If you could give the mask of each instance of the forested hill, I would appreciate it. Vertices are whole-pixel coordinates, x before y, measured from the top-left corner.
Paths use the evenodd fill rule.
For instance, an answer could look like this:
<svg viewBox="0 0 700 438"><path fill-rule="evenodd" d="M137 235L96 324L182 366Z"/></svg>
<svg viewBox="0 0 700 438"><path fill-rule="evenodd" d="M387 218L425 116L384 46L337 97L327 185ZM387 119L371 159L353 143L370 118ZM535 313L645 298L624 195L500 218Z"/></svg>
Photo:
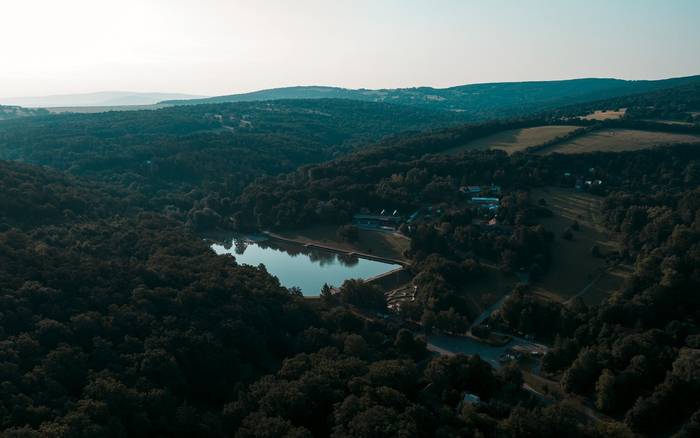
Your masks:
<svg viewBox="0 0 700 438"><path fill-rule="evenodd" d="M16 119L0 122L0 158L48 166L80 176L116 184L144 195L156 210L166 208L186 214L197 203L214 206L217 211L227 202L218 197L233 196L254 179L260 176L294 171L300 165L325 161L390 135L407 130L418 130L455 123L460 115L399 105L345 100L292 100L272 102L248 102L212 105L183 106L151 111L138 111L59 115Z"/></svg>
<svg viewBox="0 0 700 438"><path fill-rule="evenodd" d="M0 160L0 374L3 384L0 394L0 428L2 437L174 436L300 437L487 436L512 436L525 426L528 437L551 431L560 436L571 428L577 413L565 404L543 407L537 398L522 389L523 378L517 367L507 366L497 372L477 356L429 357L425 342L391 321L362 317L339 301L310 302L284 287L264 269L238 264L231 258L214 255L200 238L188 233L180 222L159 214L138 212L138 196L117 199L111 189L40 167ZM463 413L458 407L467 390L495 407L481 414ZM573 437L608 438L590 426L575 424ZM381 291L356 285L359 292L383 295ZM123 206L136 207L136 211L125 211Z"/></svg>
<svg viewBox="0 0 700 438"><path fill-rule="evenodd" d="M343 98L364 101L396 103L419 107L460 112L466 120L483 120L519 116L572 104L611 98L671 88L692 83L700 83L700 76L650 81L628 81L616 79L583 79L552 81L474 84L439 89L428 87L370 90L366 89L349 89L333 87L309 86L290 87L264 90L248 93L182 101L167 101L162 103L181 105L211 103L289 99Z"/></svg>
<svg viewBox="0 0 700 438"><path fill-rule="evenodd" d="M700 81L691 82L668 89L654 91L626 96L622 96L578 104L568 105L553 111L552 114L556 116L578 116L601 110L626 109L625 114L626 118L679 120L691 122L700 120Z"/></svg>
<svg viewBox="0 0 700 438"><path fill-rule="evenodd" d="M5 120L13 119L21 117L33 116L38 115L44 115L48 114L48 111L44 109L26 108L21 107L17 106L8 106L0 105L0 121Z"/></svg>
<svg viewBox="0 0 700 438"><path fill-rule="evenodd" d="M175 107L152 111L132 111L91 114L70 114L3 121L0 125L0 157L67 169L76 174L137 173L147 164L150 174L156 173L167 179L169 174L178 181L201 181L210 172L225 169L228 173L246 163L247 169L256 174L293 170L300 164L325 160L390 135L409 130L420 130L453 124L460 120L459 115L398 105L344 100L289 100L273 102L253 102Z"/></svg>

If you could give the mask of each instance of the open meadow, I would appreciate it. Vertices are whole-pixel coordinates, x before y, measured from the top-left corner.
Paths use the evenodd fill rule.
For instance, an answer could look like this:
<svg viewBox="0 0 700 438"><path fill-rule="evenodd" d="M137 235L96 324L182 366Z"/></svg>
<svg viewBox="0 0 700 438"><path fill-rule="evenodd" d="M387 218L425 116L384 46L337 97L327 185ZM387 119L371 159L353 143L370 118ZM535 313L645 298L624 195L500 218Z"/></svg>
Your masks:
<svg viewBox="0 0 700 438"><path fill-rule="evenodd" d="M477 140L472 141L464 145L449 149L444 153L453 154L458 154L470 150L500 149L510 154L522 151L530 147L539 145L579 128L578 126L566 125L553 125L551 126L541 126L503 131Z"/></svg>
<svg viewBox="0 0 700 438"><path fill-rule="evenodd" d="M607 129L589 133L560 144L555 145L537 153L544 155L555 153L574 154L592 152L620 152L645 149L675 143L700 143L700 135L684 134L626 129Z"/></svg>
<svg viewBox="0 0 700 438"><path fill-rule="evenodd" d="M552 263L549 270L542 279L534 283L534 293L559 302L564 302L578 295L587 303L598 302L607 296L607 293L619 287L628 271L620 267L608 266L604 257L594 257L590 251L596 244L602 255L617 251L618 247L613 235L602 226L600 215L601 197L560 188L548 188L532 191L531 198L536 202L544 198L547 207L554 213L553 217L544 219L540 222L556 236L552 246ZM579 230L572 232L573 236L572 240L566 240L561 235L577 221Z"/></svg>
<svg viewBox="0 0 700 438"><path fill-rule="evenodd" d="M343 251L369 254L378 257L399 260L405 260L404 251L410 248L410 239L397 233L359 229L359 239L355 242L345 242L336 235L337 227L333 226L315 226L303 229L276 233L281 237L299 242L303 244L314 244Z"/></svg>

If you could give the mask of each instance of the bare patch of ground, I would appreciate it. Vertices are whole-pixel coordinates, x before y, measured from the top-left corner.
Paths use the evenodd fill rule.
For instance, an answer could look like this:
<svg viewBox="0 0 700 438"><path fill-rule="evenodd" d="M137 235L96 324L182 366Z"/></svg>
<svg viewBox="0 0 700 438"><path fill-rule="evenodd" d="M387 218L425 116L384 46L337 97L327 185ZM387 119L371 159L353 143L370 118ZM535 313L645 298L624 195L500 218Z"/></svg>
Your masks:
<svg viewBox="0 0 700 438"><path fill-rule="evenodd" d="M605 120L618 119L623 117L626 112L626 108L622 108L618 110L597 110L592 113L587 115L579 118L586 120Z"/></svg>

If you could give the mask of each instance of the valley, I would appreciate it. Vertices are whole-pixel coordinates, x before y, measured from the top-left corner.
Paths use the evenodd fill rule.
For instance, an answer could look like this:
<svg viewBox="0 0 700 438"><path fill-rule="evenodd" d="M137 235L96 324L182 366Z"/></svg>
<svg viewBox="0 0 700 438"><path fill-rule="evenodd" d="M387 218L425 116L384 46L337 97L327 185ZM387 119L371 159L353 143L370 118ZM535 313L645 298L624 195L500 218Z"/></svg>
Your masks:
<svg viewBox="0 0 700 438"><path fill-rule="evenodd" d="M0 438L700 438L700 0L380 1L34 0L3 2L0 16L3 41L0 74Z"/></svg>
<svg viewBox="0 0 700 438"><path fill-rule="evenodd" d="M424 418L381 416L393 424L446 429L445 437L483 428L487 436L508 436L519 415L529 419L538 433L556 423L574 424L582 437L609 438L597 431L604 426L636 433L651 428L660 435L677 426L692 428L694 378L680 371L697 363L696 281L700 127L686 120L698 111L669 112L679 97L693 99L685 87L683 93L635 95L474 123L463 123L472 115L413 106L337 99L280 100L175 106L149 111L118 111L83 114L37 114L0 122L0 336L3 379L13 385L1 399L3 410L23 399L21 414L1 415L4 427L73 430L75 415L100 434L107 433L88 405L108 406L107 417L127 435L143 430L169 436L181 429L207 435L200 420L182 424L181 415L212 418L221 435L282 421L279 431L306 430L313 436L329 436L331 414L362 398L367 407L332 420L334 429L364 423L364 413L392 409L426 413ZM650 411L665 411L665 420L654 426L645 423ZM139 408L137 415L112 399L117 396ZM670 412L680 399L692 401L687 410Z"/></svg>

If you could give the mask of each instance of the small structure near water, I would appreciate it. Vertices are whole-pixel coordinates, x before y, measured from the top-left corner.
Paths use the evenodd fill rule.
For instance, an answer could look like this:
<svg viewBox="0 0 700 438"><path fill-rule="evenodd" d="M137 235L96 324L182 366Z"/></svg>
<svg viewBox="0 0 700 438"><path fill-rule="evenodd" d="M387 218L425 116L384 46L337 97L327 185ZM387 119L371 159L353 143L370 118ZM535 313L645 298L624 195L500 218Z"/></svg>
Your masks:
<svg viewBox="0 0 700 438"><path fill-rule="evenodd" d="M381 214L377 215L367 214L356 214L352 219L352 224L359 228L393 231L397 230L403 221L402 217L394 210L395 214L391 215Z"/></svg>

